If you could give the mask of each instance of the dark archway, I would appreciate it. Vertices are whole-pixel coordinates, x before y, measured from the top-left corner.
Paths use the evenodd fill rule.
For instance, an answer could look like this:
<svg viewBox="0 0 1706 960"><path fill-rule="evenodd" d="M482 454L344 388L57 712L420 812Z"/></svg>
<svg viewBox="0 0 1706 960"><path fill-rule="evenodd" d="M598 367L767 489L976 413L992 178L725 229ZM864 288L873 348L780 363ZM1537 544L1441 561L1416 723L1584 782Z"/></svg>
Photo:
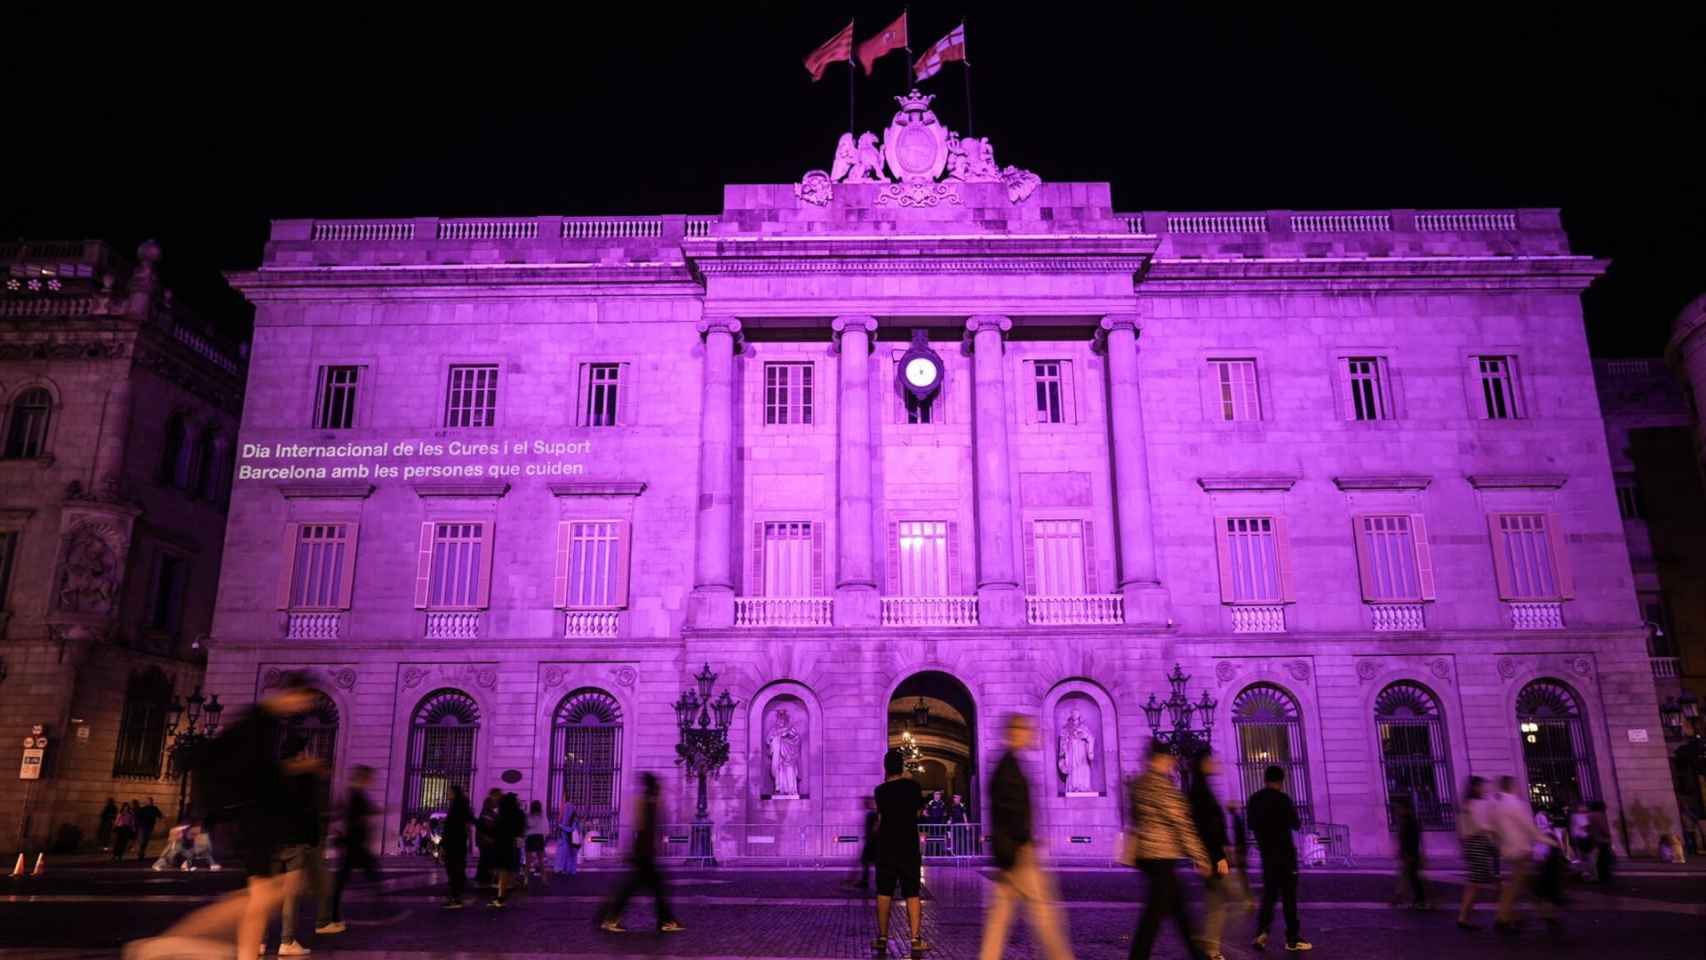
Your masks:
<svg viewBox="0 0 1706 960"><path fill-rule="evenodd" d="M977 722L975 704L966 686L952 675L939 671L922 671L907 678L895 690L887 706L888 745L908 752L913 774L928 795L940 789L946 801L957 793L967 804L969 822L980 822L981 794L976 737Z"/></svg>

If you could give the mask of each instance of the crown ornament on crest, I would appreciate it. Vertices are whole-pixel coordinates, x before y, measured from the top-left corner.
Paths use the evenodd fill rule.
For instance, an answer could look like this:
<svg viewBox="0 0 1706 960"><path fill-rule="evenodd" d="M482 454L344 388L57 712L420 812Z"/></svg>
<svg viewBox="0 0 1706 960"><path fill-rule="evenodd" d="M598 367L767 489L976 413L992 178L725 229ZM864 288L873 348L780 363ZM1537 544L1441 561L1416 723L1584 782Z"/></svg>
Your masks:
<svg viewBox="0 0 1706 960"><path fill-rule="evenodd" d="M923 94L915 88L905 95L894 97L900 107L900 113L915 113L928 112L931 103L936 97L932 94Z"/></svg>

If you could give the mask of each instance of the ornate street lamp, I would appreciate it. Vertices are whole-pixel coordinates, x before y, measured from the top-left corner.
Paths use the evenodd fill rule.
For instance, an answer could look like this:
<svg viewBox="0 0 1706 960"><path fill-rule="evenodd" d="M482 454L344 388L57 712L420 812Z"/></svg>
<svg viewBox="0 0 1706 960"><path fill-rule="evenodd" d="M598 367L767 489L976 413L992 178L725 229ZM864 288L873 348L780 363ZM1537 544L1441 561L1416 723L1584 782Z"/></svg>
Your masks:
<svg viewBox="0 0 1706 960"><path fill-rule="evenodd" d="M912 725L916 728L922 728L927 727L930 721L930 714L928 704L923 696L919 696L912 709Z"/></svg>
<svg viewBox="0 0 1706 960"><path fill-rule="evenodd" d="M708 815L707 774L716 775L729 759L730 751L728 732L737 703L726 688L713 700L711 692L717 676L706 663L700 673L694 676L698 689L688 689L672 706L677 716L680 739L676 747L677 761L691 776L697 776L697 803L690 855L712 863L711 828Z"/></svg>
<svg viewBox="0 0 1706 960"><path fill-rule="evenodd" d="M1214 714L1217 703L1205 688L1197 702L1191 702L1186 692L1189 676L1184 674L1180 665L1176 664L1167 677L1171 693L1165 701L1158 701L1153 692L1142 708L1155 740L1163 744L1179 759L1185 760L1211 749ZM1162 713L1167 715L1169 729L1162 729Z"/></svg>
<svg viewBox="0 0 1706 960"><path fill-rule="evenodd" d="M178 818L182 818L185 808L190 770L206 743L216 735L223 710L216 693L210 698L204 697L198 685L184 702L174 694L167 706L167 718L166 734L171 740L168 763L169 776L178 779Z"/></svg>

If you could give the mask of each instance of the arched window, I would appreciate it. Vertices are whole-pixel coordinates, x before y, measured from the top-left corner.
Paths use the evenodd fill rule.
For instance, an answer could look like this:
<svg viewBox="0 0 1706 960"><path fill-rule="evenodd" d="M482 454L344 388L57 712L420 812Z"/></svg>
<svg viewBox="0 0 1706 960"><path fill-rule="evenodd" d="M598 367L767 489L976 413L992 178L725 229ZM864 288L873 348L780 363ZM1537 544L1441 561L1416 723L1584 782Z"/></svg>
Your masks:
<svg viewBox="0 0 1706 960"><path fill-rule="evenodd" d="M308 711L292 716L286 720L282 734L281 751L288 751L288 746L294 741L300 739L309 754L335 767L335 751L339 726L339 712L334 701L322 691L311 690L315 702Z"/></svg>
<svg viewBox="0 0 1706 960"><path fill-rule="evenodd" d="M1454 826L1453 779L1442 712L1434 695L1420 684L1400 680L1384 688L1376 699L1374 713L1390 819L1392 801L1400 797L1408 797L1423 828L1444 829Z"/></svg>
<svg viewBox="0 0 1706 960"><path fill-rule="evenodd" d="M44 388L36 387L22 392L13 402L4 451L5 459L26 459L41 456L45 451L45 444L52 408L52 395Z"/></svg>
<svg viewBox="0 0 1706 960"><path fill-rule="evenodd" d="M166 737L167 708L172 697L172 682L158 667L151 667L146 670L132 672L127 685L120 721L113 777L156 779L160 777Z"/></svg>
<svg viewBox="0 0 1706 960"><path fill-rule="evenodd" d="M1516 702L1516 712L1531 801L1539 806L1555 812L1579 803L1600 800L1600 795L1588 731L1583 719L1579 698L1568 686L1554 679L1537 679L1521 689Z"/></svg>
<svg viewBox="0 0 1706 960"><path fill-rule="evenodd" d="M1237 762L1241 789L1240 802L1262 788L1266 767L1279 765L1286 773L1286 791L1294 800L1301 820L1308 824L1313 818L1304 735L1297 702L1285 689L1274 685L1262 683L1248 686L1233 700L1232 721L1238 752Z"/></svg>
<svg viewBox="0 0 1706 960"><path fill-rule="evenodd" d="M571 802L589 829L595 829L608 835L616 831L619 807L623 723L620 705L610 694L594 688L582 688L565 695L554 713L548 802L551 816L555 821L565 798Z"/></svg>
<svg viewBox="0 0 1706 960"><path fill-rule="evenodd" d="M475 755L479 724L479 709L472 697L459 690L444 688L427 695L419 704L412 719L403 800L402 818L426 817L435 811L446 811L453 784L471 793L475 768Z"/></svg>
<svg viewBox="0 0 1706 960"><path fill-rule="evenodd" d="M188 436L188 428L185 416L181 413L174 413L168 419L164 430L159 463L156 473L158 482L176 486L179 482L180 464L184 458L186 441Z"/></svg>

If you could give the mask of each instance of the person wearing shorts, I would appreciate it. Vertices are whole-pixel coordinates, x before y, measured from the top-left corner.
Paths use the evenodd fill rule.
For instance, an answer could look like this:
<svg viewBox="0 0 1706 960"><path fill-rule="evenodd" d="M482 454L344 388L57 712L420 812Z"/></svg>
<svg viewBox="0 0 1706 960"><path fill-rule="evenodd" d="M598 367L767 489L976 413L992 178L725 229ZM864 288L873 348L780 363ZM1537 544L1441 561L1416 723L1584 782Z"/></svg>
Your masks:
<svg viewBox="0 0 1706 960"><path fill-rule="evenodd" d="M904 755L897 749L891 749L884 757L885 781L873 791L878 819L876 849L876 898L878 937L873 943L873 951L886 953L893 896L897 885L906 903L911 936L911 949L915 954L929 948L921 936L922 909L920 895L922 869L918 820L925 803L923 792L916 782L906 777Z"/></svg>

